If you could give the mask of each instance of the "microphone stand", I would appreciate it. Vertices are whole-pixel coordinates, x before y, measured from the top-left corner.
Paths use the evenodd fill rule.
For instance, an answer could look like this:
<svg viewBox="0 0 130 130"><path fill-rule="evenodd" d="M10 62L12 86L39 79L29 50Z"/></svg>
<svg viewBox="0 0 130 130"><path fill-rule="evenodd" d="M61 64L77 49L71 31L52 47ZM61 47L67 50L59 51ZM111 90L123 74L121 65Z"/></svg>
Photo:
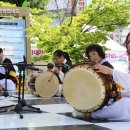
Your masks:
<svg viewBox="0 0 130 130"><path fill-rule="evenodd" d="M19 114L20 118L20 119L24 119L23 118L22 112L25 111L29 111L34 112L41 113L41 112L40 108L36 108L27 104L24 98L24 90L25 76L25 68L27 68L31 66L48 66L46 65L34 65L25 63L21 62L23 63L18 63L14 64L6 63L0 64L1 65L9 66L10 65L16 65L18 67L19 73L19 83L18 98L18 105L17 103L14 109L15 112ZM25 106L32 109L26 110L24 110L23 107L25 107ZM23 84L22 85L21 87L22 77L23 79ZM21 96L21 88L22 87L22 99ZM6 83L6 90L7 88L7 81ZM22 76L22 71L23 73L23 77ZM51 81L51 76L50 79ZM61 66L63 66L62 64Z"/></svg>
<svg viewBox="0 0 130 130"><path fill-rule="evenodd" d="M18 103L15 107L14 111L20 115L20 119L24 119L23 118L22 112L26 110L23 109L23 107L27 106L25 107L32 108L27 111L30 111L40 113L41 113L41 112L40 108L37 108L27 104L24 98L24 90L25 76L25 68L27 65L28 64L23 65L25 64L19 65L21 64L17 65L18 66L19 74L19 86L18 99ZM21 95L21 83L22 79L23 79L22 88L22 98ZM22 71L23 73L23 77L22 76Z"/></svg>
<svg viewBox="0 0 130 130"><path fill-rule="evenodd" d="M18 67L19 73L19 77L18 75L19 81L18 98L17 96L18 100L18 105L17 103L14 109L15 112L19 114L20 118L20 119L24 119L23 118L22 112L24 111L28 111L40 113L43 112L39 109L41 108L36 108L27 104L24 98L24 91L25 75L25 68L28 68L29 65L29 67L31 66L35 66L31 64L27 64L22 62L20 63L13 64L11 63L6 63L0 64L0 66L7 66L16 65ZM12 107L15 105L9 105L11 106L1 107L0 106L0 110L2 107L2 111L4 107L5 111L2 112L6 112L6 109L10 107ZM5 81L6 83L5 92L7 92L8 94L7 89L7 80ZM25 107L25 106L31 109L28 109L24 110L23 107ZM38 66L47 66L45 65L35 65ZM22 98L21 95L21 89L22 87ZM5 76L7 79L7 73L6 71L6 76ZM23 82L22 86L21 86L22 80ZM23 71L23 75L22 77L22 73Z"/></svg>

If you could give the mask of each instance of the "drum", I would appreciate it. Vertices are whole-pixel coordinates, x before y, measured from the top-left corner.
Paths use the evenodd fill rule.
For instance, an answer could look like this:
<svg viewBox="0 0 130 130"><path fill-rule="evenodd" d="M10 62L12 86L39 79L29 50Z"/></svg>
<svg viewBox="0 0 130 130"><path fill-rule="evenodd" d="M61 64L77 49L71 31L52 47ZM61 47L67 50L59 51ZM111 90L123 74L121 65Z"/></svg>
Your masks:
<svg viewBox="0 0 130 130"><path fill-rule="evenodd" d="M26 80L26 86L29 93L33 95L36 95L35 84L36 79L39 74L39 73L34 72L36 73L32 72L31 72L27 75Z"/></svg>
<svg viewBox="0 0 130 130"><path fill-rule="evenodd" d="M92 68L92 66L95 64L91 62L83 62L75 65L66 73L63 83L63 94L68 103L78 111L85 112L90 112L95 111L102 108L103 107L107 104L110 98L110 94L112 86L112 84L110 76L98 73L95 72Z"/></svg>
<svg viewBox="0 0 130 130"><path fill-rule="evenodd" d="M59 81L57 77L53 72L47 71L43 73L42 73L38 76L37 77L35 82L35 86L36 92L39 96L44 97L51 97L53 96L58 92L59 88Z"/></svg>
<svg viewBox="0 0 130 130"><path fill-rule="evenodd" d="M47 66L34 66L34 67L39 69L39 71L31 71L26 77L26 86L28 90L29 93L33 95L37 95L36 92L35 87L35 83L37 76L41 73L42 73L47 70ZM33 64L35 65L47 65L47 63L43 61L38 61Z"/></svg>

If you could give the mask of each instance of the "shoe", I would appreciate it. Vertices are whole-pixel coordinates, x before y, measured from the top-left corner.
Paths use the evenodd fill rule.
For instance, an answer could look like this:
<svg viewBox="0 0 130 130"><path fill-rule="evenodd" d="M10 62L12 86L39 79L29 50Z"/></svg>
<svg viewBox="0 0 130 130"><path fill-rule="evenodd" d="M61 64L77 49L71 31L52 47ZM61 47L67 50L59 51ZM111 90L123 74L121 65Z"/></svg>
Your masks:
<svg viewBox="0 0 130 130"><path fill-rule="evenodd" d="M72 113L73 117L78 118L85 118L85 113L84 113L74 110Z"/></svg>

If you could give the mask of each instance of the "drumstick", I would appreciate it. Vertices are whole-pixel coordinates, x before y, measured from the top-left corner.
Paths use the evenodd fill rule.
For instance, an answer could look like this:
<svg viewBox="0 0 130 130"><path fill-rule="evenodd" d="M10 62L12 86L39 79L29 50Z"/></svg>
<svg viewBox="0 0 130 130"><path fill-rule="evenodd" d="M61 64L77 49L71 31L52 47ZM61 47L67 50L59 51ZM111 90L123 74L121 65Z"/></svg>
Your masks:
<svg viewBox="0 0 130 130"><path fill-rule="evenodd" d="M50 82L54 74L53 72L49 80L47 81Z"/></svg>

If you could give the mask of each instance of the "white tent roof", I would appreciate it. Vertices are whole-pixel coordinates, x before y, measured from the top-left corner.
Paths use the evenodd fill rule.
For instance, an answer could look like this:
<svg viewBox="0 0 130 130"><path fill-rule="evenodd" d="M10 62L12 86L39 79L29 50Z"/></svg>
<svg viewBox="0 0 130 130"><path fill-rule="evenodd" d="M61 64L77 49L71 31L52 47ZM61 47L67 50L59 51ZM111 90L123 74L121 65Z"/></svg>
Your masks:
<svg viewBox="0 0 130 130"><path fill-rule="evenodd" d="M107 37L108 39L106 42L105 46L109 49L111 50L120 51L126 51L126 48L122 46L118 43L112 40L111 38Z"/></svg>

